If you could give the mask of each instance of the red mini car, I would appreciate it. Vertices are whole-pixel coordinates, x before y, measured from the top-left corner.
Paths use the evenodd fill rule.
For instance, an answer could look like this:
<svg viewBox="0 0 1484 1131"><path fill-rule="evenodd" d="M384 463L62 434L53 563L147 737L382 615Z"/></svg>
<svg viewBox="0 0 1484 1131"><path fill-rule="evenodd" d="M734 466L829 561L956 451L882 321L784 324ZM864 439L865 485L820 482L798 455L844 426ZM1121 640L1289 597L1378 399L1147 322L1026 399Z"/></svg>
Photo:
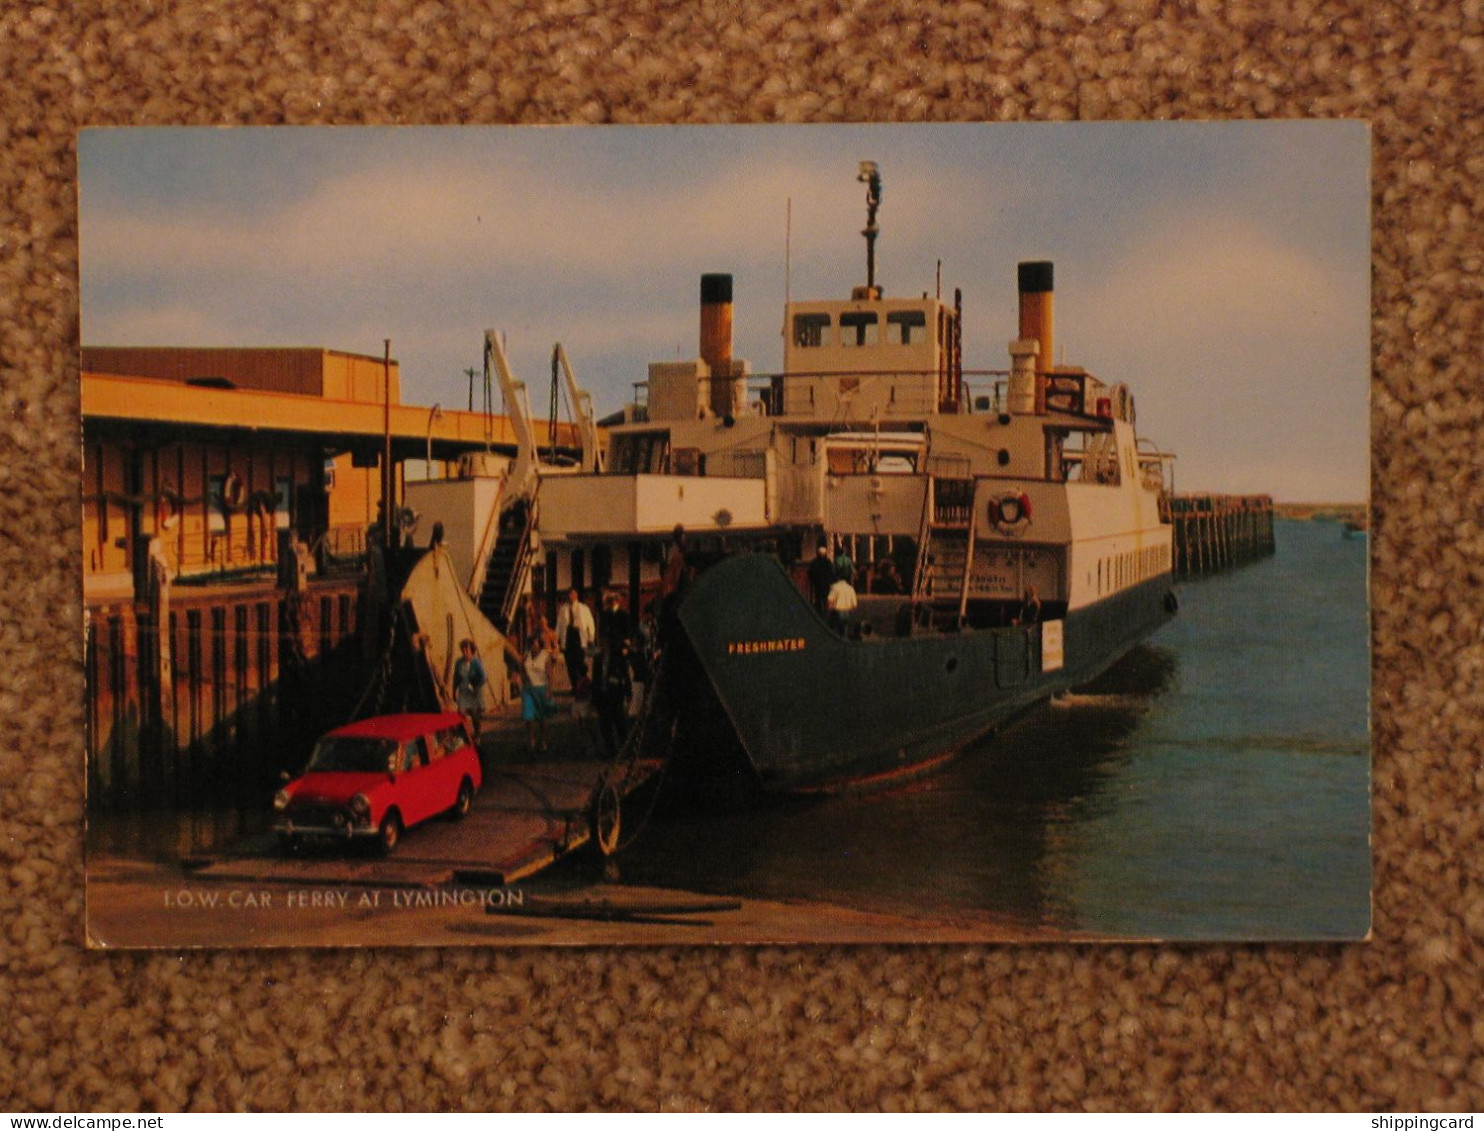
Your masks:
<svg viewBox="0 0 1484 1131"><path fill-rule="evenodd" d="M282 843L291 846L302 839L373 840L383 854L393 851L405 830L443 812L462 818L483 781L478 751L464 717L456 713L439 714L401 714L368 719L335 729L319 739L304 773L281 788L273 802L278 815L274 827Z"/></svg>

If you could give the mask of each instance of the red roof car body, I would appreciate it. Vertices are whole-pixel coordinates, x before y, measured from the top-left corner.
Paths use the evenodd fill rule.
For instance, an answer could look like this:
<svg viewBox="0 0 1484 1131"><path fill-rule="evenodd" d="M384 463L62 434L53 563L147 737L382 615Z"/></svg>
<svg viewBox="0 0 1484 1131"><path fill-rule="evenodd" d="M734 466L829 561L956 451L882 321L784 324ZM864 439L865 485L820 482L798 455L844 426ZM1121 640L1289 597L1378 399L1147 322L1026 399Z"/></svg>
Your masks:
<svg viewBox="0 0 1484 1131"><path fill-rule="evenodd" d="M287 784L275 797L275 830L283 843L292 844L303 838L372 839L385 853L394 849L404 831L440 813L464 816L483 780L478 751L464 718L457 713L389 715L360 721L332 730L318 741L304 774Z"/></svg>

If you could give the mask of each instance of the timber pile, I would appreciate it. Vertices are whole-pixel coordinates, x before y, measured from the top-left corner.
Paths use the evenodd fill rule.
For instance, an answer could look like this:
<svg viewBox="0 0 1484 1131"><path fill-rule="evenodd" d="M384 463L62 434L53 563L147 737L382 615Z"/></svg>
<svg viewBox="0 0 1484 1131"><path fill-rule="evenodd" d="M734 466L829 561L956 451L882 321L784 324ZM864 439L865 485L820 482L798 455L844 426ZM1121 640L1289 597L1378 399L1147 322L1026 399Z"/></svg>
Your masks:
<svg viewBox="0 0 1484 1131"><path fill-rule="evenodd" d="M1174 571L1177 578L1201 576L1242 565L1274 553L1273 500L1268 495L1246 496L1201 494L1166 496L1161 507L1174 529Z"/></svg>

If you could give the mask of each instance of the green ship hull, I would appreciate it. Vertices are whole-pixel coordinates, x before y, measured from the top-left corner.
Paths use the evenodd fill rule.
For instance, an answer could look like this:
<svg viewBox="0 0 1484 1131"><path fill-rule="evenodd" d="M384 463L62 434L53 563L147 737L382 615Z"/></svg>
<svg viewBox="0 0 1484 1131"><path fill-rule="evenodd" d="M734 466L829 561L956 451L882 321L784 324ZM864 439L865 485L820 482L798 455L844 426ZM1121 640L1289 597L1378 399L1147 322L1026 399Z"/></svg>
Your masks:
<svg viewBox="0 0 1484 1131"><path fill-rule="evenodd" d="M692 700L681 707L722 717L765 791L794 792L839 790L922 770L1042 700L1092 679L1171 617L1175 606L1169 574L1159 575L1055 621L1025 626L898 634L912 622L906 598L866 603L860 640L833 632L797 589L776 559L761 553L729 557L701 574L678 608L678 620L689 648L682 661L697 668L686 683Z"/></svg>

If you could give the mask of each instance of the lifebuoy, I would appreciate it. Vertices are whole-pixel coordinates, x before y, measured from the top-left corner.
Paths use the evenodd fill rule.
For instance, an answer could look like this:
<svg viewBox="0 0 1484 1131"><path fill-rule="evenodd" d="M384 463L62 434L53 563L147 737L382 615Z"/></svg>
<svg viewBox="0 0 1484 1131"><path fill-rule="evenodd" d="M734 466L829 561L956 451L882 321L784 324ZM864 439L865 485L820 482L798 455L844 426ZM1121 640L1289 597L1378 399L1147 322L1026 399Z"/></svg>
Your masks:
<svg viewBox="0 0 1484 1131"><path fill-rule="evenodd" d="M224 478L221 495L221 501L223 509L228 512L234 512L240 509L245 499L245 485L240 476L235 473L230 473Z"/></svg>
<svg viewBox="0 0 1484 1131"><path fill-rule="evenodd" d="M990 517L996 527L1004 533L1017 533L1032 521L1032 505L1029 496L1024 493L1008 493L990 502Z"/></svg>

